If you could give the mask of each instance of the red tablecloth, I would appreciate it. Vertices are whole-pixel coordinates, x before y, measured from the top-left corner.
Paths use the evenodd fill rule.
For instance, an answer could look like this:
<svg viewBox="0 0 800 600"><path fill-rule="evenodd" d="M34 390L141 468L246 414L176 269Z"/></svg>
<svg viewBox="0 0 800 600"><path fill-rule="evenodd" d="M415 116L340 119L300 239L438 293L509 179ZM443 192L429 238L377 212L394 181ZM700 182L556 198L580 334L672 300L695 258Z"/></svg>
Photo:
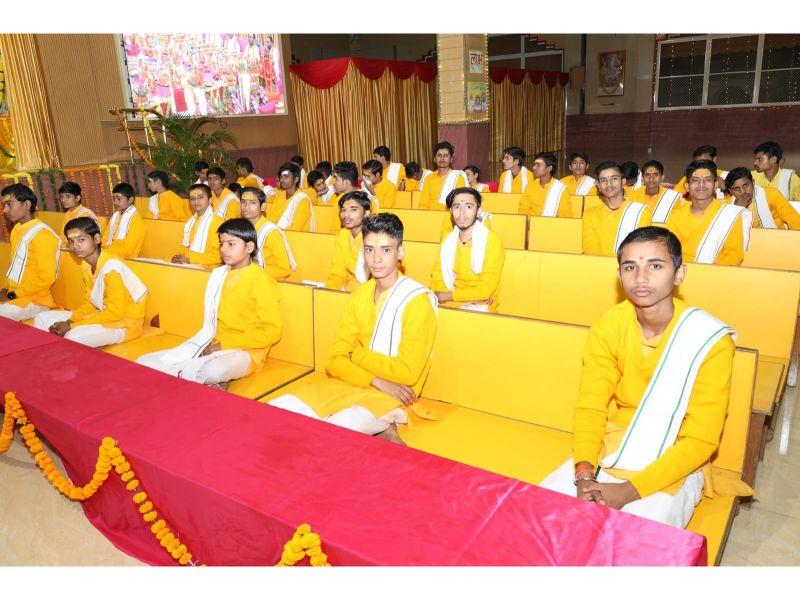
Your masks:
<svg viewBox="0 0 800 600"><path fill-rule="evenodd" d="M82 485L91 475L102 436L115 437L159 512L200 561L210 565L270 565L278 561L283 545L298 525L307 521L322 538L323 548L334 565L703 565L707 562L704 537L565 496L486 471L356 433L192 383L185 382L106 354L0 318L0 390L16 392L31 421L61 455L71 479ZM103 487L82 505L89 520L120 549L150 564L175 564L150 532L118 477L113 473ZM42 479L42 493L57 493Z"/></svg>

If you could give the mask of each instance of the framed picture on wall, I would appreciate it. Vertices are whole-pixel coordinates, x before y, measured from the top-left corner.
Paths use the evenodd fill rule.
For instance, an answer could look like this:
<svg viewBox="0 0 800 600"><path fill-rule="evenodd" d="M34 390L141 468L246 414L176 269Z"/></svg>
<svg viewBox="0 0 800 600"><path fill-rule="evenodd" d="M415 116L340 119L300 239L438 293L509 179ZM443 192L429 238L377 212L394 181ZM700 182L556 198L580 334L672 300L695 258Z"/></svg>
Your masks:
<svg viewBox="0 0 800 600"><path fill-rule="evenodd" d="M618 50L598 53L598 96L622 96L624 93L624 83L626 52L625 50Z"/></svg>

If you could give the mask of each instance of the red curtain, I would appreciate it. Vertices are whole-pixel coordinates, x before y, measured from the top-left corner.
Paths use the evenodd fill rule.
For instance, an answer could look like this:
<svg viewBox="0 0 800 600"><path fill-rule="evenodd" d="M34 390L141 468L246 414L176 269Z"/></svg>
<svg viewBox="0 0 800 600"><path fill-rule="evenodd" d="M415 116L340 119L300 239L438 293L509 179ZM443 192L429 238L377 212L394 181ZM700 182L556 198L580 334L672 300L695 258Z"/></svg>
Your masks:
<svg viewBox="0 0 800 600"><path fill-rule="evenodd" d="M416 74L419 79L425 83L430 83L435 79L437 71L436 65L432 63L424 63L409 61L398 61L366 59L352 57L316 61L289 66L289 71L295 74L305 83L319 89L329 89L343 79L351 62L367 79L378 80L384 72L388 68L397 79L405 80Z"/></svg>
<svg viewBox="0 0 800 600"><path fill-rule="evenodd" d="M521 84L527 75L530 80L533 84L538 85L543 79L550 88L554 87L557 83L562 86L566 85L569 80L569 73L565 72L534 70L514 69L503 67L490 67L489 72L489 76L494 83L499 84L503 82L507 77L513 85L517 85Z"/></svg>

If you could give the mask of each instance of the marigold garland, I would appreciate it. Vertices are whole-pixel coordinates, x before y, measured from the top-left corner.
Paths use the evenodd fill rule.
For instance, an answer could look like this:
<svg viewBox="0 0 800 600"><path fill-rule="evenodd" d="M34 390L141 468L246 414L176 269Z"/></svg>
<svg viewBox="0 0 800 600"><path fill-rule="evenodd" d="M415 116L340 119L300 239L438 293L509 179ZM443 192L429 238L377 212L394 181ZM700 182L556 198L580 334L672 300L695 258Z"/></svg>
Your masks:
<svg viewBox="0 0 800 600"><path fill-rule="evenodd" d="M123 130L126 134L128 140L131 147L140 159L151 168L156 169L155 165L147 158L128 129L127 123L121 113L120 108L116 108L111 111L118 119Z"/></svg>
<svg viewBox="0 0 800 600"><path fill-rule="evenodd" d="M322 551L321 544L321 539L319 535L312 532L311 527L307 524L302 524L297 529L290 540L285 544L280 561L274 566L293 566L305 557L309 556L311 566L331 566L327 559L327 555Z"/></svg>
<svg viewBox="0 0 800 600"><path fill-rule="evenodd" d="M145 491L139 489L139 482L125 456L117 446L117 442L109 437L104 437L99 448L95 471L90 481L85 486L75 486L55 465L35 433L35 424L29 421L19 401L13 392L5 394L5 413L0 430L0 454L7 451L13 439L15 421L41 472L57 490L72 500L84 500L89 498L106 482L112 467L126 485L127 490L133 492L133 502L138 505L139 512L146 523L152 523L150 529L162 546L180 565L195 564L192 560L192 555L184 544L171 531L164 519L158 519L158 514Z"/></svg>

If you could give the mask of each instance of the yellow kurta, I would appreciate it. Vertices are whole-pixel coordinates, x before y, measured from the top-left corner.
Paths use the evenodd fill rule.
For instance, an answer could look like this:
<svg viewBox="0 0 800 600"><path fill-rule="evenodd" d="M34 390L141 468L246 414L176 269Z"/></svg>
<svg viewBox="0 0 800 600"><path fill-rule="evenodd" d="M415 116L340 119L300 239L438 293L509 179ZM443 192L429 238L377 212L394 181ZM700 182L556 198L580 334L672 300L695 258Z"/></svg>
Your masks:
<svg viewBox="0 0 800 600"><path fill-rule="evenodd" d="M536 179L533 184L528 186L520 198L518 213L534 216L541 216L548 193L555 180L551 179L546 186L542 186L539 179ZM560 196L556 216L570 218L572 215L570 199L568 190L565 187Z"/></svg>
<svg viewBox="0 0 800 600"><path fill-rule="evenodd" d="M270 348L280 340L282 333L282 318L279 305L280 291L276 282L267 272L252 262L248 267L228 271L223 287L217 314L217 330L214 342L220 343L222 350L235 349L246 351L252 357L248 375L260 369L266 361Z"/></svg>
<svg viewBox="0 0 800 600"><path fill-rule="evenodd" d="M57 232L66 243L66 236L64 232L66 225L70 220L81 217L89 217L99 223L94 212L81 204L79 204L69 210L64 212L64 214L60 231Z"/></svg>
<svg viewBox="0 0 800 600"><path fill-rule="evenodd" d="M120 258L109 251L102 251L98 260L94 274L87 261L82 261L82 275L85 288L84 298L81 305L73 311L70 319L73 328L79 326L96 324L110 329L125 328L125 342L141 336L144 323L146 306L146 299L138 304L134 303L119 273L111 272L105 275L105 284L103 300L104 308L100 311L92 304L90 296L98 274L106 262L111 258Z"/></svg>
<svg viewBox="0 0 800 600"><path fill-rule="evenodd" d="M778 186L780 181L781 169L778 169L775 176L772 180L768 180L765 174L755 171L751 171L755 184L765 188L772 188L779 191ZM795 171L790 178L789 187L790 197L786 200L795 201L800 200L800 177Z"/></svg>
<svg viewBox="0 0 800 600"><path fill-rule="evenodd" d="M227 187L222 189L219 195L212 192L212 202L213 210L216 212L223 199L229 196L229 195L234 197L228 204L226 208L225 213L222 217L223 222L232 219L241 217L241 205L236 196Z"/></svg>
<svg viewBox="0 0 800 600"><path fill-rule="evenodd" d="M57 277L57 265L60 249L60 240L48 231L39 231L28 244L28 251L26 264L19 285L6 277L4 287L17 294L17 298L7 302L17 306L24 307L31 303L53 309L57 306L50 291ZM21 239L29 229L42 221L35 218L24 224L16 224L12 229L10 235L10 259L13 260Z"/></svg>
<svg viewBox="0 0 800 600"><path fill-rule="evenodd" d="M569 195L578 195L577 190L578 188L584 180L586 176L583 176L579 179L577 181L573 175L567 175L559 180L566 185ZM583 195L598 195L597 185L593 185L590 189L588 193Z"/></svg>
<svg viewBox="0 0 800 600"><path fill-rule="evenodd" d="M360 232L354 239L349 229L341 229L336 235L335 239L330 272L324 286L331 289L353 291L360 285L354 274L358 256L363 244L363 237Z"/></svg>
<svg viewBox="0 0 800 600"><path fill-rule="evenodd" d="M108 236L104 236L103 248L107 249L119 257L124 259L137 258L141 251L146 232L143 220L141 216L138 212L130 219L128 232L125 238L121 239L116 239L116 234L121 224L121 216L112 232L113 240L111 245L107 245L105 241Z"/></svg>
<svg viewBox="0 0 800 600"><path fill-rule="evenodd" d="M676 298L674 317L651 352L645 353L642 347L645 341L632 304L626 300L606 312L591 328L583 354L583 369L573 431L573 451L575 463L586 461L596 466L602 458L616 450L640 402L680 315L688 306ZM727 335L714 345L706 356L698 371L683 422L674 445L641 472L610 470L611 474L630 481L642 497L661 491L676 491L686 476L699 469L708 461L718 446L727 411L733 358L735 346L731 336Z"/></svg>
<svg viewBox="0 0 800 600"><path fill-rule="evenodd" d="M179 196L170 189L158 195L159 212L158 217L159 220L165 220L184 221L191 216L192 212L187 201ZM148 209L147 214L147 218L154 219L153 215Z"/></svg>
<svg viewBox="0 0 800 600"><path fill-rule="evenodd" d="M490 230L487 243L482 270L480 274L476 274L472 271L471 262L472 240L464 244L457 242L454 266L455 277L453 294L453 301L441 304L443 306L458 307L473 303L482 303L489 299L493 300L489 306L490 312L497 312L500 284L505 257L505 252L499 235ZM441 253L437 252L431 279L431 290L435 292L444 292L449 291L443 280L441 266Z"/></svg>
<svg viewBox="0 0 800 600"><path fill-rule="evenodd" d="M584 212L582 226L582 243L583 253L589 255L616 256L615 244L618 230L622 215L626 207L631 204L632 200L625 200L617 210L612 210L605 204L591 208ZM637 227L644 227L652 224L652 214L649 208L645 208L640 217Z"/></svg>
<svg viewBox="0 0 800 600"><path fill-rule="evenodd" d="M283 242L283 238L279 230L273 230L267 236L263 246L260 250L264 263L265 269L275 280L284 279L293 273L286 247ZM262 215L255 227L257 232L268 222Z"/></svg>
<svg viewBox="0 0 800 600"><path fill-rule="evenodd" d="M792 207L782 194L776 188L764 188L765 194L769 209L777 229L782 229L787 228L793 230L800 230L800 214L796 211ZM752 227L761 229L762 225L755 207L755 202L751 200L748 210L753 214L753 222ZM726 196L724 200L729 203L734 203L734 198L730 196Z"/></svg>
<svg viewBox="0 0 800 600"><path fill-rule="evenodd" d="M294 214L293 220L285 230L290 231L311 231L311 200L301 199ZM266 218L274 223L278 223L281 217L291 201L297 194L304 193L299 189L291 198L287 198L285 190L279 190L276 195L272 197L272 202L267 204L266 213Z"/></svg>
<svg viewBox="0 0 800 600"><path fill-rule="evenodd" d="M448 174L441 177L437 171L433 171L425 180L425 184L421 192L419 208L425 210L447 210L446 204L438 202L439 196ZM453 189L461 187L468 187L466 176L462 173L457 177Z"/></svg>
<svg viewBox="0 0 800 600"><path fill-rule="evenodd" d="M190 231L189 242L189 248L179 245L177 249L173 254L188 256L191 264L203 265L210 268L219 266L223 263L220 254L220 247L217 232L218 228L224 222L217 215L213 215L211 224L209 228L204 252L202 253L191 251L190 249L199 225L201 219L200 215L195 221ZM172 255L166 258L171 260Z"/></svg>
<svg viewBox="0 0 800 600"><path fill-rule="evenodd" d="M688 262L695 262L698 245L717 212L726 204L722 200L714 199L701 216L695 216L691 211L691 201L672 209L665 226L669 229L681 240L683 253L683 261ZM725 265L740 265L743 259L743 229L741 215L735 221L723 245L718 254L714 264Z"/></svg>
<svg viewBox="0 0 800 600"><path fill-rule="evenodd" d="M407 178L405 167L402 163L390 163L390 166L383 170L383 179L385 179L392 165L399 164L398 174L396 183L390 182L397 188L402 180L406 180Z"/></svg>
<svg viewBox="0 0 800 600"><path fill-rule="evenodd" d="M410 192L414 191L418 191L419 181L415 179L411 178L407 178L405 181L405 191Z"/></svg>
<svg viewBox="0 0 800 600"><path fill-rule="evenodd" d="M248 187L252 187L260 189L263 189L263 187L257 178L251 174L246 177L239 177L236 182L243 188Z"/></svg>
<svg viewBox="0 0 800 600"><path fill-rule="evenodd" d="M394 207L396 198L397 188L392 182L384 178L378 184L374 186L376 196L381 210L389 209Z"/></svg>
<svg viewBox="0 0 800 600"><path fill-rule="evenodd" d="M522 193L523 175L523 171L521 170L513 177L511 187L511 193ZM510 169L502 172L498 182L498 192L503 194L505 179L511 175ZM526 189L534 183L535 179L532 172L530 170L526 170L524 179L527 180Z"/></svg>

